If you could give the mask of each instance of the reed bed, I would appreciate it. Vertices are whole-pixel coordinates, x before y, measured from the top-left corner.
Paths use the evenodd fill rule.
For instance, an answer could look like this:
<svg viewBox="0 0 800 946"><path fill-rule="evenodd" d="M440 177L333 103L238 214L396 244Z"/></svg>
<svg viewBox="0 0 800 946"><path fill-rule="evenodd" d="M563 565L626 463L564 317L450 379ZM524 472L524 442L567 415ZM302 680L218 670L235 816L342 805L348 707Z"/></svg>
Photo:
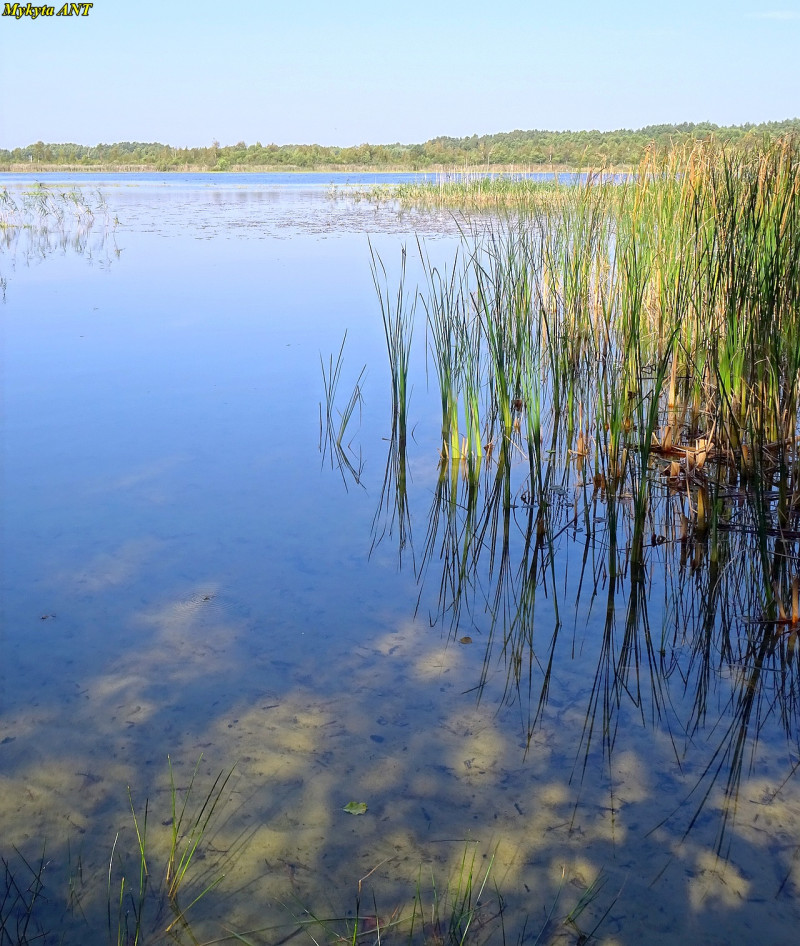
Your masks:
<svg viewBox="0 0 800 946"><path fill-rule="evenodd" d="M797 455L800 364L800 146L789 137L744 154L710 142L663 156L648 152L636 174L615 183L602 174L584 175L569 186L518 181L462 181L452 185L470 207L482 207L484 188L508 190L525 211L487 220L473 217L463 236L463 249L450 266L435 268L421 245L425 285L419 294L428 320L428 354L442 395L442 457L474 466L498 448L519 450L529 458L532 491L543 500L543 450L561 456L579 480L601 485L615 498L631 493L636 507L632 559L640 563L654 484L663 479L690 499L692 526L701 533L713 528L715 498L722 484L762 491L764 519L789 529L800 509L800 460ZM394 412L403 414L401 377L407 372L411 327L405 322L402 345L387 327L388 291L380 293L393 372Z"/></svg>
<svg viewBox="0 0 800 946"><path fill-rule="evenodd" d="M0 193L0 230L27 229L49 230L69 228L75 225L90 226L98 217L106 219L109 213L105 198L99 190L88 195L80 189L61 191L36 182L28 191L12 194L6 187Z"/></svg>
<svg viewBox="0 0 800 946"><path fill-rule="evenodd" d="M63 191L37 183L27 190L10 192L8 188L0 189L0 267L5 259L12 265L19 256L25 260L44 259L54 252L74 252L80 255L91 254L103 249L109 235L114 245L113 235L120 221L112 213L102 192L77 189ZM0 273L0 294L5 298L6 280ZM113 245L114 252L118 255L118 249Z"/></svg>
<svg viewBox="0 0 800 946"><path fill-rule="evenodd" d="M587 174L598 176L600 172L540 172L518 171L490 172L480 168L467 168L450 172L442 172L428 179L393 185L378 185L365 191L356 191L355 196L381 201L392 200L423 207L467 210L518 209L529 210L534 207L552 207L561 202L564 189L585 178ZM613 179L611 174L603 174L606 179Z"/></svg>

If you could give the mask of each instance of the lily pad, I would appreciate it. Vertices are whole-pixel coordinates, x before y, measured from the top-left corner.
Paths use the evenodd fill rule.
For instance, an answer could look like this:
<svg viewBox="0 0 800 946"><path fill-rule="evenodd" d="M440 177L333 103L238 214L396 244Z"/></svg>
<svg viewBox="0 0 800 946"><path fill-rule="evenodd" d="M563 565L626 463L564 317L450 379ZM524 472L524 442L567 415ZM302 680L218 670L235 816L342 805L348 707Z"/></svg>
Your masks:
<svg viewBox="0 0 800 946"><path fill-rule="evenodd" d="M344 806L342 810L353 815L363 815L367 810L367 804L363 802L358 802L352 801Z"/></svg>

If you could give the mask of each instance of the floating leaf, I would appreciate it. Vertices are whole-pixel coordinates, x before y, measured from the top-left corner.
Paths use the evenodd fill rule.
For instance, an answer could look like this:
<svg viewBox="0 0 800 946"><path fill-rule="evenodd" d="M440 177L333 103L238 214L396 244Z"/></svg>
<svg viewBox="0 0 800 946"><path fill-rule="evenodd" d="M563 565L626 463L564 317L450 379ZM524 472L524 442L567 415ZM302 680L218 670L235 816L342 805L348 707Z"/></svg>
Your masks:
<svg viewBox="0 0 800 946"><path fill-rule="evenodd" d="M363 802L358 802L352 801L346 804L342 810L353 815L361 815L367 812L367 804Z"/></svg>
<svg viewBox="0 0 800 946"><path fill-rule="evenodd" d="M473 639L469 636L464 636L459 639L459 642L466 645L467 644L471 644Z"/></svg>

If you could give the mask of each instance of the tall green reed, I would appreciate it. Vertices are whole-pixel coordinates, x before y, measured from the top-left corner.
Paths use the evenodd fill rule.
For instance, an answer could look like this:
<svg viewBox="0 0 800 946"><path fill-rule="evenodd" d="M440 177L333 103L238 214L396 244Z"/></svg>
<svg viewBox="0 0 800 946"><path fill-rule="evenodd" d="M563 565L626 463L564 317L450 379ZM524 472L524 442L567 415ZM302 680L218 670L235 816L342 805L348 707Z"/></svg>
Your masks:
<svg viewBox="0 0 800 946"><path fill-rule="evenodd" d="M404 245L401 254L401 266L396 295L392 301L385 265L370 243L371 267L372 277L379 300L389 360L392 386L392 426L397 429L401 450L405 449L407 433L407 414L409 394L408 379L411 345L414 323L414 312L416 305L416 294L410 305L405 288L406 264L407 253Z"/></svg>
<svg viewBox="0 0 800 946"><path fill-rule="evenodd" d="M459 270L458 252L449 272L432 266L425 246L418 239L418 245L427 287L426 293L420 297L426 312L428 347L433 360L440 393L442 416L442 456L458 459L461 454L459 431L459 382L462 372L463 345L459 345L458 337L465 320L463 277ZM467 370L469 378L473 378L473 370ZM470 368L477 370L473 363Z"/></svg>

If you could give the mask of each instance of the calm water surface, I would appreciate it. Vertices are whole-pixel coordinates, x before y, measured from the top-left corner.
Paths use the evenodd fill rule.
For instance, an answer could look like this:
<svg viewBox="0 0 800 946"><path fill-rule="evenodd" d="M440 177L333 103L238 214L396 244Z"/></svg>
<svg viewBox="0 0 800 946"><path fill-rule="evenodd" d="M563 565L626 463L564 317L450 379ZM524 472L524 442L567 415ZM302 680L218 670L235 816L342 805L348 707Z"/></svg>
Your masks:
<svg viewBox="0 0 800 946"><path fill-rule="evenodd" d="M371 240L394 280L406 244L412 289L419 277L415 237L422 237L434 262L452 259L460 240L457 220L330 195L330 178L101 175L78 183L105 196L108 210L84 233L7 236L2 249L2 661L0 665L0 852L21 870L19 854L36 864L46 846L47 927L77 943L108 937L108 868L115 837L114 890L123 868L136 877L136 838L127 789L140 816L148 799L151 873L160 875L169 842L169 757L182 790L201 756L196 782L200 794L235 763L194 890L225 872L223 883L187 913L199 941L260 928L253 942L312 942L300 925L304 909L329 918L353 912L361 880L363 911L388 919L419 892L427 907L459 872L465 853L502 893L506 941L574 943L590 932L605 944L792 942L800 914L800 804L796 708L781 690L778 667L739 662L710 635L703 654L693 622L706 590L699 570L677 569L667 550L653 550L642 600L606 573L601 542L587 538L567 488L553 492L565 525L550 559L531 548L523 462L502 474L489 463L477 497L459 478L439 477L437 396L426 389L424 316L418 312L405 495L399 501L383 330L369 266ZM351 473L320 450L321 361L338 351L346 330L341 402L366 364L362 413L352 424ZM484 941L500 942L496 896L487 891L480 919ZM341 811L350 800L368 803L363 817ZM514 501L506 510L496 497L507 483ZM21 179L0 179L15 194ZM471 566L457 574L467 546Z"/></svg>

